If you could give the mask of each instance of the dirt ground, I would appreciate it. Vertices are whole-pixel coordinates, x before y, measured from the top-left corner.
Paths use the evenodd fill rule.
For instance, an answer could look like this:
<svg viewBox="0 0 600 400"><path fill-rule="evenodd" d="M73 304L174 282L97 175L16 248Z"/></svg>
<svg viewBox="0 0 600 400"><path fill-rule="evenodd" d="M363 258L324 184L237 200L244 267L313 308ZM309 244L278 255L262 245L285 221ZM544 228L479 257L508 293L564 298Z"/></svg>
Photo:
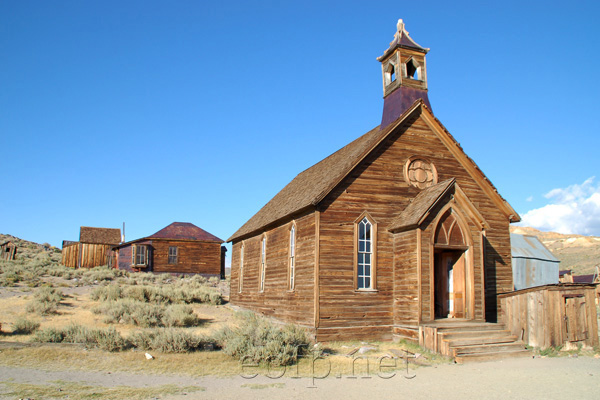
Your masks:
<svg viewBox="0 0 600 400"><path fill-rule="evenodd" d="M68 389L58 389L62 385L66 387L69 381L96 387L131 387L153 389L167 384L190 389L176 395L151 395L147 398L176 399L276 398L301 399L323 399L342 398L347 400L371 398L420 399L573 399L597 399L600 395L600 359L591 357L525 358L463 365L447 364L414 369L409 372L413 379L407 379L406 372L398 372L394 375L383 373L388 379L374 375L370 378L341 376L329 376L323 379L304 377L296 379L286 376L276 379L260 376L250 379L237 376L227 378L205 377L196 378L177 374L163 375L74 371L46 371L28 368L0 367L0 399L19 398L6 394L13 383L29 383L37 385L57 384L57 397L68 398Z"/></svg>
<svg viewBox="0 0 600 400"><path fill-rule="evenodd" d="M600 358L583 356L573 357L522 358L518 359L459 365L444 362L414 369L391 372L385 368L377 372L377 359L370 360L371 375L367 376L361 371L354 376L335 372L325 376L326 361L319 359L314 379L309 370L302 371L300 379L296 377L292 366L282 377L269 378L264 373L252 378L241 376L253 373L251 369L229 377L217 377L218 371L211 371L209 376L193 376L193 369L186 371L170 371L171 367L154 374L143 372L136 373L113 364L107 369L87 369L82 366L60 364L58 368L44 367L30 361L25 366L7 361L8 348L15 345L27 346L23 343L11 345L0 347L0 399L17 399L21 398L44 399L130 398L147 399L204 399L255 398L324 399L341 398L345 400L370 398L393 399L561 399L600 399ZM74 287L57 278L55 283L67 296L59 314L41 319L42 327L62 326L72 321L98 327L106 326L101 317L91 313L90 286ZM31 299L33 289L21 285L11 288L0 288L0 313L3 323L12 323L18 316L25 315L25 306ZM206 322L201 327L193 328L194 333L206 333L232 322L233 310L227 306L200 305L194 305L195 312ZM117 328L123 335L136 328L120 324ZM138 355L126 353L120 363ZM11 335L7 340L27 341Z"/></svg>

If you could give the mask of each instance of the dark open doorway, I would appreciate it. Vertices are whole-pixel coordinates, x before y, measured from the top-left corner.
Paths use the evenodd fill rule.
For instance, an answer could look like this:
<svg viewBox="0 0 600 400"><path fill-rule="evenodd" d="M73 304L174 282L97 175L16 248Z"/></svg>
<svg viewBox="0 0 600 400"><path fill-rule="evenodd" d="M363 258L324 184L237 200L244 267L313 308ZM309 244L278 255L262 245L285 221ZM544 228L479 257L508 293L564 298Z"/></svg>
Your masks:
<svg viewBox="0 0 600 400"><path fill-rule="evenodd" d="M441 250L435 252L435 269L434 273L435 285L435 318L465 318L465 262L464 251L460 250Z"/></svg>

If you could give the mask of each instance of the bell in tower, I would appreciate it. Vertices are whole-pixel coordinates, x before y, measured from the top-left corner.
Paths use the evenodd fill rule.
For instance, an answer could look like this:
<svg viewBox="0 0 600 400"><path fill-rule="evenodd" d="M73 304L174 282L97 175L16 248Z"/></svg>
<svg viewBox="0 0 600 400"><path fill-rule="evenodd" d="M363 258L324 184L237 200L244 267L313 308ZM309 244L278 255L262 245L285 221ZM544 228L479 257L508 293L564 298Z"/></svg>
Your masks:
<svg viewBox="0 0 600 400"><path fill-rule="evenodd" d="M397 31L394 36L394 40L390 43L390 47L377 60L381 62L382 68L384 99L384 109L380 129L384 128L397 119L418 99L422 99L430 109L427 93L427 76L425 56L429 50L420 46L411 38L406 30L401 18L397 25Z"/></svg>

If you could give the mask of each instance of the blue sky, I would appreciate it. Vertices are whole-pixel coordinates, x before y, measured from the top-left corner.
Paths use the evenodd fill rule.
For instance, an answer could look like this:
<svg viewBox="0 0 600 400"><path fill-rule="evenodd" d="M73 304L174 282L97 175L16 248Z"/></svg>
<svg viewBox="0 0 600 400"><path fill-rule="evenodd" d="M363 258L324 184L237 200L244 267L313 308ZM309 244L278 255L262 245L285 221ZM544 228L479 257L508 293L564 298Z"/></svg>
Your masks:
<svg viewBox="0 0 600 400"><path fill-rule="evenodd" d="M379 124L383 105L380 65L376 60L392 40L398 18L403 18L413 39L431 50L427 57L429 96L433 111L527 223L542 228L600 235L599 121L600 67L600 5L593 1L463 2L241 1L0 1L0 123L2 183L0 187L0 232L60 247L62 239L78 240L79 226L120 227L125 221L127 240L150 235L174 221L191 222L225 240L297 174Z"/></svg>

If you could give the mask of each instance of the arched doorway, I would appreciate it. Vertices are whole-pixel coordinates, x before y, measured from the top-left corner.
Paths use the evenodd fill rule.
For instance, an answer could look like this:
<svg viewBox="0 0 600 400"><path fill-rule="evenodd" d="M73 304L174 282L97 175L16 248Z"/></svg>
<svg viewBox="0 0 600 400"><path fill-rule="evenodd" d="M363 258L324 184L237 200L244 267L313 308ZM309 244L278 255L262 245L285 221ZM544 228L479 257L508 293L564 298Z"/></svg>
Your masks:
<svg viewBox="0 0 600 400"><path fill-rule="evenodd" d="M448 209L439 220L435 231L434 242L434 298L435 318L466 318L468 314L467 295L467 253L469 246L458 220L452 209Z"/></svg>

